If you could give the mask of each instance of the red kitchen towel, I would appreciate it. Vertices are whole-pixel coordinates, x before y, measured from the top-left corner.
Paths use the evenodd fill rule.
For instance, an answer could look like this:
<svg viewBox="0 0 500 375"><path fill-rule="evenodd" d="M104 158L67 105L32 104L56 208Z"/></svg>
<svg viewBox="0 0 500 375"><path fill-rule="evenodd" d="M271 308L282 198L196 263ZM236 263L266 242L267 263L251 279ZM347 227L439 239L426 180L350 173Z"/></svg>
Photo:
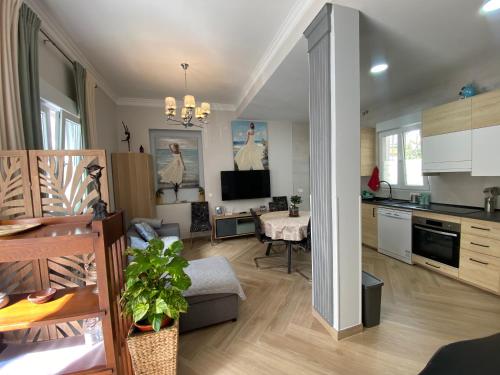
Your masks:
<svg viewBox="0 0 500 375"><path fill-rule="evenodd" d="M372 190L374 191L378 191L380 187L379 170L377 166L375 166L372 173L371 177L368 183L368 187Z"/></svg>

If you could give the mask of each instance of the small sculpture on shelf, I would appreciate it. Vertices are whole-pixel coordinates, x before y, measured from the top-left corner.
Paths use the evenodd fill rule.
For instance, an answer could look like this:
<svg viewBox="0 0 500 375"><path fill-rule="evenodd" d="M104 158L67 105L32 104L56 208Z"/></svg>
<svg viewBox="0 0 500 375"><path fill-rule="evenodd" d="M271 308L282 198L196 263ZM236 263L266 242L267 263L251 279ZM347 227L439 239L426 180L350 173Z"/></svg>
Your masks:
<svg viewBox="0 0 500 375"><path fill-rule="evenodd" d="M180 186L180 184L178 183L173 183L173 188L175 195L175 201L177 204L178 200L178 194Z"/></svg>
<svg viewBox="0 0 500 375"><path fill-rule="evenodd" d="M101 184L100 179L102 176L102 170L105 168L96 164L92 164L84 168L88 172L90 177L94 182L98 195L98 200L92 205L93 211L93 220L101 220L105 219L108 215L107 208L107 203L102 200L101 189Z"/></svg>
<svg viewBox="0 0 500 375"><path fill-rule="evenodd" d="M127 142L128 148L129 153L131 151L130 144L131 134L127 125L122 121L123 129L124 127L125 139L120 140L123 142Z"/></svg>
<svg viewBox="0 0 500 375"><path fill-rule="evenodd" d="M92 262L86 263L84 266L85 271L86 275L86 284L89 285L96 285L92 292L98 295L99 291L97 284L97 266L96 264L93 260Z"/></svg>

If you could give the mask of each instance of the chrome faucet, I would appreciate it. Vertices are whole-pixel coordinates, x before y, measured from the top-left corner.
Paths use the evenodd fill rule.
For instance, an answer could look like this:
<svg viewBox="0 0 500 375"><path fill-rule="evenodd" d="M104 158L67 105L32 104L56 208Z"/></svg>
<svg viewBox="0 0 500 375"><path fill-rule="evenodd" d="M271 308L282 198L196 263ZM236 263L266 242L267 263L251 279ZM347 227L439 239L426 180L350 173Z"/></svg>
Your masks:
<svg viewBox="0 0 500 375"><path fill-rule="evenodd" d="M389 195L388 199L390 200L394 199L392 197L392 188L391 184L384 180L381 180L380 183L384 183L388 185L389 189Z"/></svg>

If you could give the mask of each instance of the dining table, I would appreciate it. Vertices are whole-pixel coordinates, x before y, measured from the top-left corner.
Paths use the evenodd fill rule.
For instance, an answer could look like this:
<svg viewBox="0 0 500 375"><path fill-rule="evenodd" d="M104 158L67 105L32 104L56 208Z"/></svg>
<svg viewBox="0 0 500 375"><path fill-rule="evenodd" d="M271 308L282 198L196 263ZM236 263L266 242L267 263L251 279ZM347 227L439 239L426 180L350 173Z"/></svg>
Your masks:
<svg viewBox="0 0 500 375"><path fill-rule="evenodd" d="M298 217L289 216L289 211L276 211L274 212L265 213L260 216L261 223L266 236L274 240L281 240L285 242L287 249L287 265L288 273L291 274L292 249L292 245L301 241L307 238L307 228L310 218L310 211L300 211Z"/></svg>

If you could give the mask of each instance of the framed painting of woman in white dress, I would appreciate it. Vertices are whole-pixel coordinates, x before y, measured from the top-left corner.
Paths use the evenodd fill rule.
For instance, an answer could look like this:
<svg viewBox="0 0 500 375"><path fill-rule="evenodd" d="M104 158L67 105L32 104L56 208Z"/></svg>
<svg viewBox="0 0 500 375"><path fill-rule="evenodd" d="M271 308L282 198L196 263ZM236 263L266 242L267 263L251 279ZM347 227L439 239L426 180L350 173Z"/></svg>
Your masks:
<svg viewBox="0 0 500 375"><path fill-rule="evenodd" d="M258 170L269 169L268 158L268 144L267 123L260 121L234 120L232 124L233 150L235 170Z"/></svg>
<svg viewBox="0 0 500 375"><path fill-rule="evenodd" d="M203 184L201 173L202 169L199 165L203 165L201 151L202 153L201 136L200 132L192 131L162 130L150 130L150 134L151 148L154 160L155 168L155 177L156 189L167 189L174 188L191 189L196 189Z"/></svg>

